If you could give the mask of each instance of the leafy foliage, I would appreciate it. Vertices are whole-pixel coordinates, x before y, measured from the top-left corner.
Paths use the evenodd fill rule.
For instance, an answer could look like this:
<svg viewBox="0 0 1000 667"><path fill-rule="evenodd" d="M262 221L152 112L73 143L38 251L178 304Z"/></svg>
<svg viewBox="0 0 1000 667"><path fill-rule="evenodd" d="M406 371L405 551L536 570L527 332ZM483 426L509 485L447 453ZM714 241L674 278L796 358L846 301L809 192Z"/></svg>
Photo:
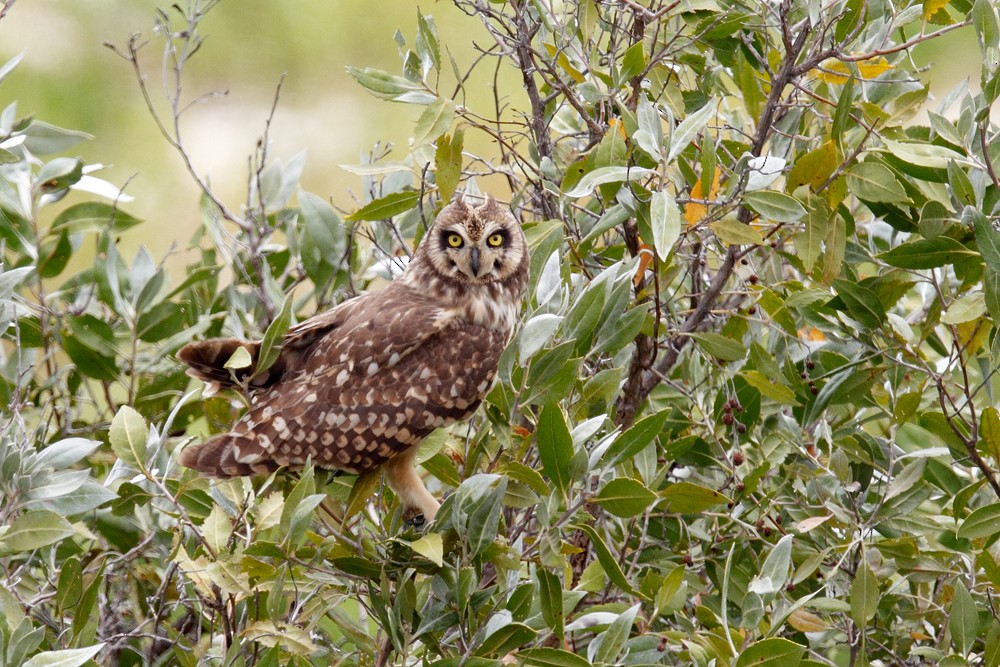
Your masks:
<svg viewBox="0 0 1000 667"><path fill-rule="evenodd" d="M1000 90L998 9L988 0L910 3L567 2L562 4L457 0L436 10L465 12L483 55L473 63L456 63L428 15L420 15L412 45L399 34L400 73L350 68L358 84L383 100L423 107L402 160L377 146L365 163L347 168L364 178L364 197L345 215L298 186L304 155L282 162L269 156L266 133L252 159L246 203L234 210L203 180L202 226L188 247L189 267L179 282L144 248L129 262L116 243L142 223L121 209L128 199L79 160L60 156L87 136L18 117L13 103L0 116L0 196L3 431L0 435L0 554L9 586L0 589L2 664L405 664L566 667L606 664L766 665L899 663L1000 664L1000 622L991 592L1000 582L1000 417L995 405L1000 307L1000 140L988 118ZM264 337L267 359L291 322L393 276L438 209L460 188L475 190L508 191L530 242L532 278L520 328L502 357L498 381L477 420L431 436L420 453L432 489L447 497L435 522L422 533L402 525L394 500L375 474L339 478L321 470L210 483L175 465L175 453L188 442L226 428L241 406L225 396L199 400L172 354L191 338L223 334ZM183 71L200 47L210 1L158 13L167 99L156 100L140 66L138 37L119 48L166 139L185 159ZM915 45L960 27L974 32L983 62L980 93L961 85L932 107L909 58ZM518 82L473 95L470 82L489 68L514 72ZM61 207L71 189L101 197ZM494 142L488 157L466 147L483 136Z"/></svg>

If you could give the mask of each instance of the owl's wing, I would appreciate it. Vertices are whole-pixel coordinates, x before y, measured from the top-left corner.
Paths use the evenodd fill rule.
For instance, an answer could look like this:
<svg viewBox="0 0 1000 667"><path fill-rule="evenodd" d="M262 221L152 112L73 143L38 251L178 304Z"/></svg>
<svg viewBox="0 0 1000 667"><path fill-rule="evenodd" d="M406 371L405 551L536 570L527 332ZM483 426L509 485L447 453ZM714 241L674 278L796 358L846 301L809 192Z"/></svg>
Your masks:
<svg viewBox="0 0 1000 667"><path fill-rule="evenodd" d="M310 459L317 465L357 472L372 468L414 446L435 429L466 417L475 410L491 385L506 336L497 331L445 318L427 297L387 290L317 339L301 359L300 367L272 386L253 391L249 410L230 432L199 446L184 450L183 464L216 476L244 475L285 466L295 467Z"/></svg>

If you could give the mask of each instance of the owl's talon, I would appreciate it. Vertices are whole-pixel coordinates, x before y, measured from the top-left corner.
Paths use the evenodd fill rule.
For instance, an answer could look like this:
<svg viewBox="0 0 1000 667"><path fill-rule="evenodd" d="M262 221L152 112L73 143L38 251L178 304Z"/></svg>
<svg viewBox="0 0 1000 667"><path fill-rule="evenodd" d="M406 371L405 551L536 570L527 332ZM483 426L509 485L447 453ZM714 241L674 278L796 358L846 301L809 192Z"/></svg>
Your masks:
<svg viewBox="0 0 1000 667"><path fill-rule="evenodd" d="M402 517L403 525L406 527L421 530L428 524L423 513L419 508L408 508L404 510Z"/></svg>

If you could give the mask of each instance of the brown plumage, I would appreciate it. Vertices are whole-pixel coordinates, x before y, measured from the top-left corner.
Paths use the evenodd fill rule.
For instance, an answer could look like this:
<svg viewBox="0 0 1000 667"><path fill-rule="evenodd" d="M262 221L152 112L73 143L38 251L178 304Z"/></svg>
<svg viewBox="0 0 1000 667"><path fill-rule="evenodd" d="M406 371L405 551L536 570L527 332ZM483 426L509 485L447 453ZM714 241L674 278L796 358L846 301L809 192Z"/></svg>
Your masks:
<svg viewBox="0 0 1000 667"><path fill-rule="evenodd" d="M179 462L214 477L241 476L300 466L310 459L317 466L358 473L383 465L387 480L406 509L431 520L439 507L412 467L417 444L434 430L470 416L492 385L500 354L511 335L528 279L528 252L522 231L509 210L490 197L480 206L470 206L461 197L441 211L401 277L383 289L347 301L288 330L278 360L264 373L254 374L260 344L229 338L190 343L177 356L191 367L188 373L209 383L211 389L239 386L224 365L239 346L246 348L254 362L235 377L247 386L250 408L229 432L183 450Z"/></svg>

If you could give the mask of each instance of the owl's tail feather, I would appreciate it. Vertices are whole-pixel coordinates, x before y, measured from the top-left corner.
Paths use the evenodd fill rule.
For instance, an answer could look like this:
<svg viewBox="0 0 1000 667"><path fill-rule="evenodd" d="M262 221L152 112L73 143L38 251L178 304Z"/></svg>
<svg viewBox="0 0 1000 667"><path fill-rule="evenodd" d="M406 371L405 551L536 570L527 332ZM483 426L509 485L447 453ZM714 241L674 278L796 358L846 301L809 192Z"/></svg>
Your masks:
<svg viewBox="0 0 1000 667"><path fill-rule="evenodd" d="M259 383L254 376L260 349L260 342L248 342L233 338L219 338L189 343L178 351L177 358L190 366L187 374L210 384L210 394L222 388L238 387L250 378L253 385L267 384L267 380ZM230 364L231 368L225 366L241 348L249 354L249 361L236 359L238 363Z"/></svg>
<svg viewBox="0 0 1000 667"><path fill-rule="evenodd" d="M259 446L240 435L228 433L216 436L201 444L187 447L182 451L179 460L181 465L198 471L209 477L223 478L271 473L282 466L259 450Z"/></svg>

